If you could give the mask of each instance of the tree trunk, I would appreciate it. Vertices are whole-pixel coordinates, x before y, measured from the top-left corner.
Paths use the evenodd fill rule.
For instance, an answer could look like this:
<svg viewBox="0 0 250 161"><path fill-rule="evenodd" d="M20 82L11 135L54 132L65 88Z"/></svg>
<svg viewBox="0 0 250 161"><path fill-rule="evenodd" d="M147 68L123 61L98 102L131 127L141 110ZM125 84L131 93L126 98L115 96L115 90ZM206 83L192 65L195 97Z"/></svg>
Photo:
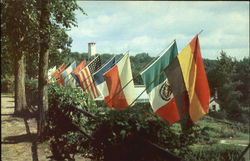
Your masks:
<svg viewBox="0 0 250 161"><path fill-rule="evenodd" d="M49 19L50 14L49 16L48 4L48 0L42 0L41 3L40 32L40 44L39 63L39 112L38 131L38 137L42 140L43 140L45 135L47 124L47 119L46 117L48 109L48 100L47 81L48 66L49 46Z"/></svg>
<svg viewBox="0 0 250 161"><path fill-rule="evenodd" d="M21 52L19 56L18 54L15 58L15 109L14 114L17 115L21 115L27 112L27 105L25 91L25 72L24 59L25 55Z"/></svg>

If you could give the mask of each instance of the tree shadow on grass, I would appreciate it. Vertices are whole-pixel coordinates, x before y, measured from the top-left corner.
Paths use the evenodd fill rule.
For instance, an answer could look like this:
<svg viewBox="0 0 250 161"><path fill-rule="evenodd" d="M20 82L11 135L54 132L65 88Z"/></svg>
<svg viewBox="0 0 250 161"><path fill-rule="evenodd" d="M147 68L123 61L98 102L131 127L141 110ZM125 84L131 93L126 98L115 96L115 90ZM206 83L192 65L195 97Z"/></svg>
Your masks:
<svg viewBox="0 0 250 161"><path fill-rule="evenodd" d="M30 132L30 128L28 123L27 120L28 120L25 116L24 118L24 122L27 134L20 135L14 136L5 137L3 142L1 143L4 144L15 144L19 143L26 142L32 143L31 147L32 157L32 161L39 161L38 157L37 146L37 134L33 133Z"/></svg>
<svg viewBox="0 0 250 161"><path fill-rule="evenodd" d="M6 106L5 108L9 109L14 108L14 106Z"/></svg>
<svg viewBox="0 0 250 161"><path fill-rule="evenodd" d="M32 139L32 144L31 148L32 156L33 161L39 161L38 157L37 146L37 134L35 134L35 136L33 140ZM24 118L24 122L27 134L32 135L30 131L29 125L27 121L27 118Z"/></svg>
<svg viewBox="0 0 250 161"><path fill-rule="evenodd" d="M26 128L26 132L27 134L18 135L14 136L9 136L4 138L4 142L1 143L5 144L14 144L24 142L34 142L36 138L37 134L31 133L30 130L29 125L27 121L27 118L22 119L24 120L25 128ZM2 120L5 122L20 121L21 121L20 118L12 117L13 118L6 120Z"/></svg>
<svg viewBox="0 0 250 161"><path fill-rule="evenodd" d="M5 114L1 113L1 116L14 116L14 114L6 113Z"/></svg>
<svg viewBox="0 0 250 161"><path fill-rule="evenodd" d="M25 142L33 142L35 140L36 136L36 134L24 134L20 135L14 136L5 137L3 142L1 143L4 144L15 144Z"/></svg>

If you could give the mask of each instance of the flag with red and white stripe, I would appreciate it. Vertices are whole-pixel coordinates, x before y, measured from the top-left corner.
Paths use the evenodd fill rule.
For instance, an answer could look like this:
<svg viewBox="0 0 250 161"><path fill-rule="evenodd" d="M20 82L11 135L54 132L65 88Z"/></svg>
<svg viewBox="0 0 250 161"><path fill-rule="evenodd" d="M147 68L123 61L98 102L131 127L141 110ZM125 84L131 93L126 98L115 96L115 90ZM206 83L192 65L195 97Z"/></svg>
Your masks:
<svg viewBox="0 0 250 161"><path fill-rule="evenodd" d="M92 77L92 74L97 71L100 68L101 64L100 57L99 55L91 61L87 66L83 68L77 73L75 73L79 80L81 88L85 91L90 94L93 99L98 97L99 96L99 92L98 91L95 83Z"/></svg>

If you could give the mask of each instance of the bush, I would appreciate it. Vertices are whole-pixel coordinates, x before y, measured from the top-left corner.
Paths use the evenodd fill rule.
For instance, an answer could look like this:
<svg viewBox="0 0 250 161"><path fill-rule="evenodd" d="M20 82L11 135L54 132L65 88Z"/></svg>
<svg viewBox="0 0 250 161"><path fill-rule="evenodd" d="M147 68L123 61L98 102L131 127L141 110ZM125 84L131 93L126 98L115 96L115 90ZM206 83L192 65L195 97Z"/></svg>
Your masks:
<svg viewBox="0 0 250 161"><path fill-rule="evenodd" d="M81 148L85 145L84 143L88 138L83 134L87 133L88 135L88 131L82 132L88 119L88 118L78 111L76 108L92 112L96 109L96 105L90 97L79 88L62 88L61 86L54 84L49 84L48 93L49 102L48 121L48 132L47 136L50 142L52 154L53 154L53 158L57 160L72 159L72 155L78 152L87 148ZM80 147L81 149L77 149Z"/></svg>
<svg viewBox="0 0 250 161"><path fill-rule="evenodd" d="M212 117L219 119L226 119L227 118L227 114L225 110L221 109L223 110L217 111L219 112L213 111L209 112L209 115Z"/></svg>
<svg viewBox="0 0 250 161"><path fill-rule="evenodd" d="M188 161L236 161L239 157L244 148L237 146L233 145L229 145L217 144L216 145L210 146L194 147L191 152L186 155L185 158ZM245 161L245 159L244 158L239 161Z"/></svg>
<svg viewBox="0 0 250 161"><path fill-rule="evenodd" d="M122 161L143 160L150 160L154 161L161 160L166 160L165 156L160 156L157 151L152 152L152 146L148 144L150 142L158 145L169 151L178 155L181 155L187 151L189 146L197 142L201 132L200 128L196 126L184 133L173 131L159 116L155 114L149 106L141 106L141 104L137 104L133 107L120 111L104 107L98 107L92 99L85 93L81 89L65 88L53 84L49 86L49 120L48 135L50 142L53 158L57 160L72 159L75 154L78 153L82 154L85 158L89 158L94 161L109 160ZM93 118L81 112L76 109L81 109L89 112L96 116ZM148 158L154 158L153 160Z"/></svg>
<svg viewBox="0 0 250 161"><path fill-rule="evenodd" d="M152 143L161 147L171 153L186 158L191 157L202 158L205 152L194 151L192 155L189 153L192 151L191 146L198 143L200 144L213 145L218 141L213 137L220 137L216 135L221 132L221 127L207 126L211 124L204 124L202 127L197 124L183 133L178 123L168 128L167 122L163 121L157 114L153 113L151 107L146 104L137 103L132 107L119 111L104 107L98 107L96 103L90 98L88 94L83 92L80 88L63 88L59 85L49 84L49 119L48 136L50 143L53 158L57 160L73 159L75 154L79 154L94 161L101 161L105 160L112 161L165 161L169 160L151 147ZM82 110L89 112L91 116L81 111ZM210 117L204 117L204 119L213 119ZM212 158L215 155L205 156ZM99 102L98 105L106 105ZM223 153L223 149L219 152ZM215 154L219 156L223 154ZM211 134L213 132L216 134Z"/></svg>
<svg viewBox="0 0 250 161"><path fill-rule="evenodd" d="M1 75L1 92L10 93L14 92L14 85L15 87L14 82L14 76L10 76L6 75L2 77Z"/></svg>
<svg viewBox="0 0 250 161"><path fill-rule="evenodd" d="M142 108L138 107L132 107L125 110L119 111L114 110L110 109L103 110L102 112L97 113L98 119L88 125L94 127L92 135L94 139L89 141L90 146L93 147L89 152L90 156L89 157L94 160L101 160L106 159L113 160L118 157L124 160L132 160L136 158L138 160L147 158L149 154L144 152L148 150L145 144L145 140L149 141L168 148L168 150L172 152L177 151L180 147L179 139L179 135L172 132L165 121L161 120L158 116L151 112L151 109L146 108ZM151 153L150 155L158 156Z"/></svg>

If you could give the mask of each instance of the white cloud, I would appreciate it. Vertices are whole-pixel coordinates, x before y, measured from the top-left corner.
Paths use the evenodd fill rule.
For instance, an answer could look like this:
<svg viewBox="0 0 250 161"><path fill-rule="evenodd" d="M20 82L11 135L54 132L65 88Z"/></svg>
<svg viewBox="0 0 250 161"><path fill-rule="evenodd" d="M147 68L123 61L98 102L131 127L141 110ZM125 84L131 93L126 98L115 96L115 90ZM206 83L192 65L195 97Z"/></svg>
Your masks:
<svg viewBox="0 0 250 161"><path fill-rule="evenodd" d="M125 50L130 50L135 53L142 52L149 52L152 56L156 55L170 43L173 39L177 39L177 44L179 51L202 29L204 30L200 37L200 42L204 55L210 58L216 59L216 55L222 49L229 53L242 58L248 56L249 48L249 2L188 2L138 1L109 2L107 1L102 2L80 1L78 2L83 8L89 16L81 16L77 11L78 24L78 28L74 28L68 33L73 37L72 51L87 51L87 42L92 41L97 42L97 51L100 53L108 52L113 53L121 53Z"/></svg>

